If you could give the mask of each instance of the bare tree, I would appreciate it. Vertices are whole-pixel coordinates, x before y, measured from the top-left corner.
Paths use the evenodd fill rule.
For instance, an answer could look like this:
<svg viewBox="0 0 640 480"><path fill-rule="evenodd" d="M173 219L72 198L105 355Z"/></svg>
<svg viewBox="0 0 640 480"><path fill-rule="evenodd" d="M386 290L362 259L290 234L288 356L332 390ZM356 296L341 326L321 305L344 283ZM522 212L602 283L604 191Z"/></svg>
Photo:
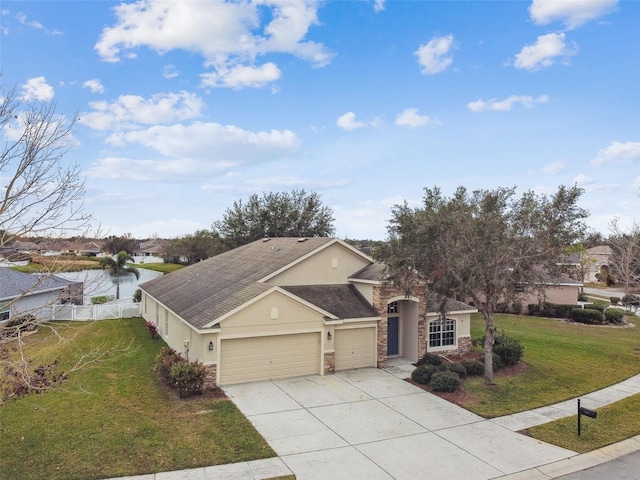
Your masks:
<svg viewBox="0 0 640 480"><path fill-rule="evenodd" d="M41 101L30 101L20 96L16 88L5 91L0 79L0 249L23 237L76 235L81 234L88 228L91 215L84 210L85 183L78 165L64 162L64 157L75 142L72 133L77 117L67 118L56 111L55 103ZM17 359L3 350L0 354L0 381L4 374L26 379L35 377L26 370L30 367L21 350ZM57 266L53 266L48 273L40 275L23 291L0 303L1 310L11 312L11 306L52 280ZM18 334L15 346L22 346L20 332L31 324L38 324L44 319L34 311L21 311L22 328L7 327L7 322L0 323L0 338L11 328Z"/></svg>
<svg viewBox="0 0 640 480"><path fill-rule="evenodd" d="M617 282L624 284L625 294L630 293L634 286L640 283L640 224L636 221L626 230L621 227L619 223L619 218L616 217L610 222L609 227L610 232L609 243L612 252L610 260L610 272Z"/></svg>

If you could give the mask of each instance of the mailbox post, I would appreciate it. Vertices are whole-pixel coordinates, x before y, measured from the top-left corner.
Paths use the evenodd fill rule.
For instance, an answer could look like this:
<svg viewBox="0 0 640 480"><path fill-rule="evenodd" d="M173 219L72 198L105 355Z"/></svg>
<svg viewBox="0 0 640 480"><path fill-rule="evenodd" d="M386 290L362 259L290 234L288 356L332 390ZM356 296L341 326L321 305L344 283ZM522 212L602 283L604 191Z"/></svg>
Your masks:
<svg viewBox="0 0 640 480"><path fill-rule="evenodd" d="M593 419L597 418L597 412L593 410L585 408L586 407L581 407L581 401L582 400L578 399L578 436L582 435L581 434L581 416L584 415Z"/></svg>

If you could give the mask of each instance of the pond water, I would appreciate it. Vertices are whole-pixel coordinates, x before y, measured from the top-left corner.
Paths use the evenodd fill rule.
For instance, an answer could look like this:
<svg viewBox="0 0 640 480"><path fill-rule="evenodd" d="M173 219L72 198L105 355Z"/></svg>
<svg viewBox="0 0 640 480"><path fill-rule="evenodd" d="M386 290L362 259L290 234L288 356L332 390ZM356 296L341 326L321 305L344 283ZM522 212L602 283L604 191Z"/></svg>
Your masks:
<svg viewBox="0 0 640 480"><path fill-rule="evenodd" d="M84 282L84 305L91 304L91 297L106 295L116 296L116 277L112 277L107 271L101 270L85 270L77 272L68 272L55 274L68 280ZM161 272L157 272L139 267L140 277L138 281L134 274L125 274L120 277L120 301L130 301L139 284L143 283L163 275Z"/></svg>

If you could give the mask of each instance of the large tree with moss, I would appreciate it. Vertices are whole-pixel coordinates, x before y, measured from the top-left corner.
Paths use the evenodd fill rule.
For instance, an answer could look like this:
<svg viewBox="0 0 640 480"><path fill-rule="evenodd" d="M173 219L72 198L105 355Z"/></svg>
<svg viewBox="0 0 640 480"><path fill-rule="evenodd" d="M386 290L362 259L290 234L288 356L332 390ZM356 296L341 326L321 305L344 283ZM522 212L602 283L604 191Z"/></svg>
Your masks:
<svg viewBox="0 0 640 480"><path fill-rule="evenodd" d="M484 357L485 361L485 384L493 383L493 368L492 355L495 331L493 314L498 304L515 298L524 289L541 288L556 272L564 248L576 242L584 232L587 212L577 205L583 190L562 186L551 196L537 195L530 191L517 198L515 188L502 188L469 192L462 186L450 197L443 196L439 188L426 188L422 205L414 209L406 204L394 206L388 228L388 242L378 250L377 257L387 263L391 278L408 294L422 283L416 281L417 274L427 280L428 288L445 296L456 296L462 299L471 299L485 319Z"/></svg>

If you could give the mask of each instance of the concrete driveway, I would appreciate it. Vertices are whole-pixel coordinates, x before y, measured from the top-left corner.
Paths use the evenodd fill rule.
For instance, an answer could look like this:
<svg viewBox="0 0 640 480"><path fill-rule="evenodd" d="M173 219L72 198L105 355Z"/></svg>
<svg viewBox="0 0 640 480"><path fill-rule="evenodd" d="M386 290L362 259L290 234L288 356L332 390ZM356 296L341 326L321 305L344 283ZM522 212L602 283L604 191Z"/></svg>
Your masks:
<svg viewBox="0 0 640 480"><path fill-rule="evenodd" d="M577 453L518 434L469 412L406 382L388 371L370 368L340 372L334 375L305 377L230 386L224 388L226 393L254 425L299 480L314 479L413 479L418 478L479 480L499 477L571 457Z"/></svg>

